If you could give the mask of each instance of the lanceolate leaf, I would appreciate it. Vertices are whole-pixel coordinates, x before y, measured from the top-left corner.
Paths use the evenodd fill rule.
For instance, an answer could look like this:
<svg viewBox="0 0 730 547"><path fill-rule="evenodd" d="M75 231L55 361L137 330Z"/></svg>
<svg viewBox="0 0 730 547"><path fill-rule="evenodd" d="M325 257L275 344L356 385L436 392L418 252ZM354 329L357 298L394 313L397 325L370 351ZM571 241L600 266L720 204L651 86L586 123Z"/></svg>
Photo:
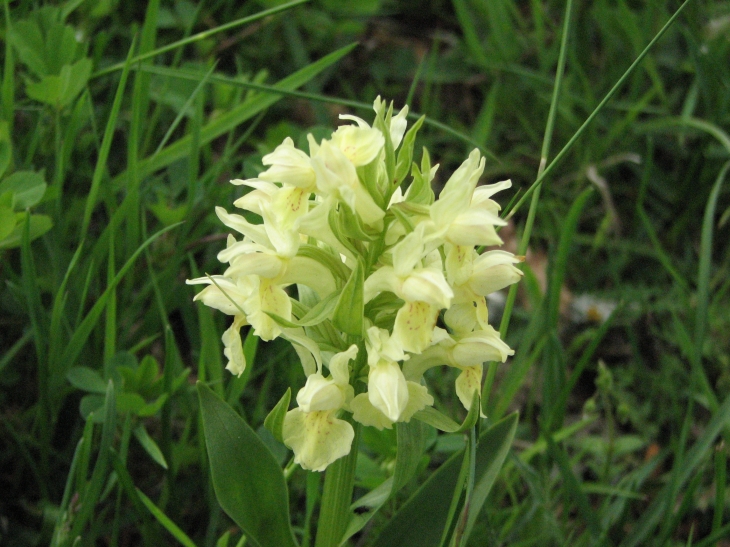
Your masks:
<svg viewBox="0 0 730 547"><path fill-rule="evenodd" d="M439 411L432 407L427 407L416 413L413 417L442 431L449 433L461 433L470 429L476 422L479 416L480 410L480 399L479 394L475 392L469 412L463 423L460 425Z"/></svg>
<svg viewBox="0 0 730 547"><path fill-rule="evenodd" d="M361 498L351 506L353 513L340 545L362 529L371 519L387 500L391 498L412 479L416 472L425 448L425 425L418 421L412 420L407 423L401 422L396 424L397 440L397 453L394 474L378 487Z"/></svg>
<svg viewBox="0 0 730 547"><path fill-rule="evenodd" d="M357 336L362 336L363 328L364 306L364 276L362 263L358 262L343 290L338 301L333 314L332 322L337 328L346 333Z"/></svg>
<svg viewBox="0 0 730 547"><path fill-rule="evenodd" d="M236 523L253 544L262 547L296 547L289 520L288 492L283 474L276 460L264 443L237 413L204 384L198 382L198 392L201 408L206 443L215 493L221 506Z"/></svg>
<svg viewBox="0 0 730 547"><path fill-rule="evenodd" d="M414 146L417 133L425 120L425 116L421 116L411 127L404 136L402 144L398 154L397 164L396 164L394 180L392 182L395 187L399 186L403 181L407 175L411 167Z"/></svg>
<svg viewBox="0 0 730 547"><path fill-rule="evenodd" d="M291 388L288 388L284 395L267 416L264 421L264 425L273 435L278 441L283 443L283 436L282 431L284 419L288 409L291 398Z"/></svg>
<svg viewBox="0 0 730 547"><path fill-rule="evenodd" d="M463 455L462 451L455 454L445 463L422 485L385 526L373 545L377 547L398 547L406 545L417 545L421 547L436 547L440 544L455 485L458 478ZM516 428L518 417L516 412L496 423L481 435L476 453L476 476L474 492L471 499L472 507L475 517L489 492L509 450Z"/></svg>

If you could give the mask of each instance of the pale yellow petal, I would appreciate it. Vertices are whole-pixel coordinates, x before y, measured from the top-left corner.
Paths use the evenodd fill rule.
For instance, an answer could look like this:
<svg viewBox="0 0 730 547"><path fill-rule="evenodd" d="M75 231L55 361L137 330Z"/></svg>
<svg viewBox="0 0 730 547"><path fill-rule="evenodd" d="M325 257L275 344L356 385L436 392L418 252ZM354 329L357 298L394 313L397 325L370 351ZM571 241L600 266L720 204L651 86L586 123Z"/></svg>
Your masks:
<svg viewBox="0 0 730 547"><path fill-rule="evenodd" d="M504 362L508 356L513 355L514 351L500 338L499 332L489 325L486 329L472 332L459 340L452 350L453 359L455 366L464 367L472 366L478 364L488 361L495 361Z"/></svg>
<svg viewBox="0 0 730 547"><path fill-rule="evenodd" d="M400 417L400 421L405 422L409 422L413 415L427 406L432 406L434 402L433 397L428 393L428 389L425 386L413 381L408 381L407 386L409 395L408 402Z"/></svg>
<svg viewBox="0 0 730 547"><path fill-rule="evenodd" d="M225 368L238 377L245 371L246 366L246 362L243 350L243 346L240 334L240 327L247 324L244 315L237 315L229 328L224 333L222 337L222 341L224 345L224 355L228 358L228 362Z"/></svg>
<svg viewBox="0 0 730 547"><path fill-rule="evenodd" d="M341 385L349 385L349 362L357 357L358 349L357 345L353 344L345 351L337 353L329 360L328 367L334 381Z"/></svg>
<svg viewBox="0 0 730 547"><path fill-rule="evenodd" d="M393 331L393 336L404 350L414 353L420 353L430 345L434 328L438 315L438 309L428 303L422 302L407 302L397 313Z"/></svg>
<svg viewBox="0 0 730 547"><path fill-rule="evenodd" d="M511 253L499 250L495 250L483 254L474 262L474 266L472 274L469 280L469 284L474 292L483 296L493 293L519 281L524 274L513 265L521 260Z"/></svg>
<svg viewBox="0 0 730 547"><path fill-rule="evenodd" d="M270 168L259 175L260 178L268 181L284 183L302 188L310 188L314 186L315 180L315 175L311 165L311 160L304 152L296 149L291 138L287 137L272 153L265 155L262 159L262 163Z"/></svg>
<svg viewBox="0 0 730 547"><path fill-rule="evenodd" d="M393 422L379 410L373 406L370 401L367 393L363 393L356 396L349 405L353 413L353 419L366 426L372 426L379 430L392 428Z"/></svg>
<svg viewBox="0 0 730 547"><path fill-rule="evenodd" d="M368 395L370 402L388 418L392 421L397 421L408 403L408 390L405 378L402 371L396 362L382 361L376 365L370 367L368 378Z"/></svg>
<svg viewBox="0 0 730 547"><path fill-rule="evenodd" d="M336 418L336 411L318 411L306 413L297 408L290 411L286 414L283 425L283 439L285 444L294 451L294 462L298 464L303 468L314 471L322 471L330 464L341 457L349 454L354 436L354 431L351 424L343 420Z"/></svg>
<svg viewBox="0 0 730 547"><path fill-rule="evenodd" d="M403 282L398 295L400 297L407 302L419 301L428 303L438 309L448 308L454 295L453 291L443 275L442 271L431 268L422 268L413 271Z"/></svg>
<svg viewBox="0 0 730 547"><path fill-rule="evenodd" d="M305 386L299 391L296 397L297 403L302 411L307 412L329 410L335 410L341 408L344 402L344 397L340 388L332 378L324 378L319 372L308 376Z"/></svg>

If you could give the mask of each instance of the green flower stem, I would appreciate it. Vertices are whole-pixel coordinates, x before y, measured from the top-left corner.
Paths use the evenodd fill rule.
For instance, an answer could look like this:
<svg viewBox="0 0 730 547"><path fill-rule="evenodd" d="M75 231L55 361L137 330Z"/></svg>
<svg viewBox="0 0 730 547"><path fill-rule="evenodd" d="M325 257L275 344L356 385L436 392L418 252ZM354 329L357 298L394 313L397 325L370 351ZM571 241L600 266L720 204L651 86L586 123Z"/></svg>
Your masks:
<svg viewBox="0 0 730 547"><path fill-rule="evenodd" d="M478 436L476 432L476 426L471 426L467 440L467 448L469 451L469 463L468 474L466 482L466 493L465 500L451 543L452 547L462 547L469 538L465 535L469 518L471 507L471 503L475 480L476 472L476 453L478 442Z"/></svg>
<svg viewBox="0 0 730 547"><path fill-rule="evenodd" d="M346 530L350 515L350 508L354 487L355 471L358 452L357 448L359 443L360 424L348 419L353 426L355 433L350 453L345 457L338 459L327 468L324 484L321 507L316 536L315 547L337 547Z"/></svg>

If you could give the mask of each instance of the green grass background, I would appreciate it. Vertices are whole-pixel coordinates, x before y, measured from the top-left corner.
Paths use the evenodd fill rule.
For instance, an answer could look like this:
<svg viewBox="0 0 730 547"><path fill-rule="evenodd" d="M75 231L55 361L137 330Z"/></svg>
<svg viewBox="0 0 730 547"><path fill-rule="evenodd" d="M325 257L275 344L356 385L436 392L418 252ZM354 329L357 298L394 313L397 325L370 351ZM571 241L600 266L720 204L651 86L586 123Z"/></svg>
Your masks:
<svg viewBox="0 0 730 547"><path fill-rule="evenodd" d="M184 279L221 270L215 254L224 246L224 231L212 210L239 197L228 179L253 177L262 169L261 158L289 135L304 148L308 131L322 138L344 111L365 117L376 94L428 117L415 148L428 147L441 185L475 145L488 156L484 182L512 178L516 204L548 164L537 201L529 198L513 211L510 240L532 256L516 298L506 339L517 352L512 362L488 369L488 421L521 410L515 445L478 518L468 545L730 545L726 481L730 415L730 199L725 177L730 151L730 1L692 0L600 112L596 107L679 6L679 2L604 0L573 2L566 38L564 75L548 122L566 16L565 2L529 0L388 0L294 2L281 14L281 2L71 0L65 3L3 2L0 131L0 188L33 188L0 198L0 312L0 545L62 545L78 534L82 545L236 545L241 534L220 509L212 490L193 381L206 381L257 430L287 387L303 386L304 376L288 343L245 340L250 366L240 379L224 373L221 337L227 318L195 303ZM365 430L356 472L358 493L372 489L392 473L395 445L393 433ZM463 435L432 435L418 477L351 544L368 545L399 505L437 466L465 445ZM314 535L321 476L296 470L288 477L295 532L305 546ZM441 410L459 420L465 415L452 390L454 376L446 371L429 379ZM571 314L570 302L582 295L617 305L607 321L592 322ZM556 164L550 164L593 113L595 117ZM283 466L290 456L260 429ZM103 412L111 396L116 412Z"/></svg>

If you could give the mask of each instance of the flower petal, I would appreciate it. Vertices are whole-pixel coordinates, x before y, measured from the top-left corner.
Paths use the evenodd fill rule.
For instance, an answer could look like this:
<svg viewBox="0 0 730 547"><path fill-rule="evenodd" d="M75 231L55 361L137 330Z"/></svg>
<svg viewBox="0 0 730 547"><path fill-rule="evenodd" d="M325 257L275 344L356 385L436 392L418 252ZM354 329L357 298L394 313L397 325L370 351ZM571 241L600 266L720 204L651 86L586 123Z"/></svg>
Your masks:
<svg viewBox="0 0 730 547"><path fill-rule="evenodd" d="M361 166L366 165L373 161L385 144L385 140L382 134L378 129L370 128L365 123L365 127L348 125L341 126L332 134L332 143L336 145L351 162L355 166Z"/></svg>
<svg viewBox="0 0 730 547"><path fill-rule="evenodd" d="M358 349L357 345L353 344L345 351L334 354L329 362L328 367L335 382L341 385L349 385L349 362L355 359L358 353Z"/></svg>
<svg viewBox="0 0 730 547"><path fill-rule="evenodd" d="M351 409L353 412L353 419L366 426L372 426L379 430L392 428L393 422L371 403L367 393L363 393L356 396L350 404Z"/></svg>
<svg viewBox="0 0 730 547"><path fill-rule="evenodd" d="M511 253L499 250L495 250L485 253L475 260L472 275L469 280L469 286L476 293L483 296L493 293L519 281L524 274L512 264L520 263L520 259Z"/></svg>
<svg viewBox="0 0 730 547"><path fill-rule="evenodd" d="M472 403L474 392L481 394L481 386L483 367L481 364L464 368L455 383L456 393L464 407L469 410Z"/></svg>
<svg viewBox="0 0 730 547"><path fill-rule="evenodd" d="M317 411L306 413L297 408L290 411L285 416L282 430L284 443L294 451L294 461L305 469L316 471L322 471L330 464L341 457L349 454L354 436L354 430L351 424L335 417L336 411Z"/></svg>
<svg viewBox="0 0 730 547"><path fill-rule="evenodd" d="M454 347L452 351L452 355L455 366L462 368L476 365L488 361L498 361L502 362L506 361L507 357L514 354L514 350L510 349L508 345L500 338L499 332L489 325L486 330L475 331L460 339Z"/></svg>
<svg viewBox="0 0 730 547"><path fill-rule="evenodd" d="M428 392L427 387L416 382L408 381L407 386L409 395L408 402L400 417L400 421L409 422L413 415L427 406L432 406L434 402L433 398Z"/></svg>
<svg viewBox="0 0 730 547"><path fill-rule="evenodd" d="M222 341L224 345L224 354L229 361L225 368L235 375L240 377L245 370L246 366L246 362L243 350L243 346L240 334L240 327L247 324L245 316L241 315L236 315L233 322L230 327L226 330L222 336Z"/></svg>
<svg viewBox="0 0 730 547"><path fill-rule="evenodd" d="M273 182L278 182L295 186L301 188L310 188L314 186L315 180L315 173L311 166L311 160L304 152L299 150L295 147L292 139L288 136L272 153L265 155L262 159L262 164L272 166L258 176L262 179Z"/></svg>
<svg viewBox="0 0 730 547"><path fill-rule="evenodd" d="M434 328L438 314L438 309L428 303L422 302L407 302L397 313L393 331L393 336L399 343L404 350L415 353L420 353L430 345Z"/></svg>
<svg viewBox="0 0 730 547"><path fill-rule="evenodd" d="M399 419L408 402L408 389L404 375L397 363L390 361L380 361L377 365L371 366L368 378L368 396L371 404L383 413L389 419L394 422Z"/></svg>
<svg viewBox="0 0 730 547"><path fill-rule="evenodd" d="M305 386L299 391L296 397L297 403L300 409L305 412L332 410L336 410L342 407L344 401L344 397L342 392L333 378L324 378L319 372L308 376Z"/></svg>
<svg viewBox="0 0 730 547"><path fill-rule="evenodd" d="M428 303L439 309L448 308L454 295L453 291L444 277L443 273L439 270L428 268L423 268L414 271L406 278L401 287L399 296L407 302L419 301Z"/></svg>

